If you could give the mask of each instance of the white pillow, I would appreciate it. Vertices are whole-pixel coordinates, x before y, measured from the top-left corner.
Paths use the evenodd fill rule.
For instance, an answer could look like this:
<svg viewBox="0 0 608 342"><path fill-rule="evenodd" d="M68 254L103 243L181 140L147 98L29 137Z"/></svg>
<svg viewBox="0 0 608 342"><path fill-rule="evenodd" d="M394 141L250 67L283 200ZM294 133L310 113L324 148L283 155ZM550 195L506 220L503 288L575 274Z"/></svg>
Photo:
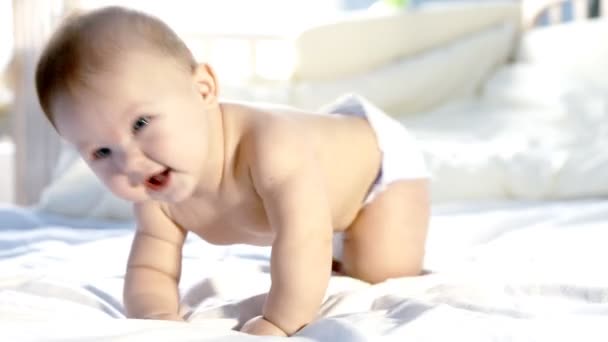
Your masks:
<svg viewBox="0 0 608 342"><path fill-rule="evenodd" d="M602 88L594 82L563 72L545 64L537 63L514 63L501 68L483 85L482 94L483 101L498 106L541 108L552 111L547 120L558 120L567 115L574 116L573 124L577 124L589 117L604 116L606 108L603 108L608 98L608 88Z"/></svg>
<svg viewBox="0 0 608 342"><path fill-rule="evenodd" d="M543 65L518 63L513 65L505 65L486 82L480 97L454 103L430 112L414 116L402 117L402 121L419 140L433 177L432 188L433 202L472 200L518 199L547 200L566 199L608 195L608 151L605 147L608 128L608 95L591 83L566 74L562 74Z"/></svg>
<svg viewBox="0 0 608 342"><path fill-rule="evenodd" d="M380 15L368 11L344 18L338 21L312 27L300 33L295 40L295 69L291 78L295 81L326 81L362 73L387 64L394 60L415 55L501 23L509 22L514 26L518 26L520 15L520 5L515 2L504 2L445 4L421 7ZM489 45L494 47L499 43Z"/></svg>
<svg viewBox="0 0 608 342"><path fill-rule="evenodd" d="M470 96L476 92L484 80L500 65L506 61L511 51L516 29L511 23L503 23L449 43L409 57L396 60L383 66L359 74L330 81L306 81L294 82L289 90L289 103L297 107L313 110L345 93L356 93L360 94L385 111L391 114L403 114L417 112L434 108L456 99Z"/></svg>
<svg viewBox="0 0 608 342"><path fill-rule="evenodd" d="M535 29L527 33L522 39L519 48L518 61L539 64L552 68L557 72L566 74L570 76L580 78L593 83L608 90L608 47L606 43L608 36L608 19L596 19L585 21L579 21Z"/></svg>
<svg viewBox="0 0 608 342"><path fill-rule="evenodd" d="M491 153L481 153L462 144L445 142L445 150L429 148L437 142L422 143L438 177L434 185L435 201L471 199L503 199L507 198L552 200L608 195L608 156L605 139L608 128L608 48L602 43L608 35L608 21L604 20L577 22L537 29L529 32L522 38L515 64L502 67L486 82L477 105L479 109L466 109L469 127L467 135L479 124L475 120L500 123L500 130L491 133L473 145L494 146ZM476 177L484 186L485 192L477 191ZM486 115L475 118L470 113L484 110ZM497 144L501 135L507 144ZM446 153L450 149L454 150L452 154ZM456 113L449 113L452 119Z"/></svg>

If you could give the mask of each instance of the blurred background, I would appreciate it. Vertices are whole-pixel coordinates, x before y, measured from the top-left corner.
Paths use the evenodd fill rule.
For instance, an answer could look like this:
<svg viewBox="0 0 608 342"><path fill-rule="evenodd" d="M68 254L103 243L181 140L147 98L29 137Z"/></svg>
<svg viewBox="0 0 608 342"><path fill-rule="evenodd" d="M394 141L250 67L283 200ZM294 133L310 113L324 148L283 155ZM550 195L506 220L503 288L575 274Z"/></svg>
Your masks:
<svg viewBox="0 0 608 342"><path fill-rule="evenodd" d="M393 11L415 11L420 7L435 4L451 5L463 3L484 4L496 2L515 3L520 1L514 0L319 0L153 0L149 1L137 0L114 1L102 0L0 0L0 173L0 202L31 204L38 200L41 189L50 182L61 148L49 125L33 118L41 115L34 96L32 77L37 55L46 38L64 15L75 9L87 9L116 4L136 8L153 14L164 20L182 36L198 58L209 62L215 67L222 85L222 97L290 103L289 93L277 91L277 86L295 80L294 65L297 61L293 45L293 38L306 29L327 23L371 13L389 13ZM560 17L565 21L572 19L575 4L566 0L561 6ZM598 16L600 1L588 0L589 16ZM548 22L550 14L538 18L534 25L544 25Z"/></svg>
<svg viewBox="0 0 608 342"><path fill-rule="evenodd" d="M144 1L140 0L114 1L101 0L0 0L0 174L0 202L15 202L14 186L15 178L14 161L15 142L11 133L11 117L14 113L14 87L11 83L11 63L15 49L15 25L19 26L20 34L41 35L24 39L42 40L61 16L73 9L88 9L108 5L121 5L135 8L154 14L169 23L176 31L187 39L196 37L188 42L200 58L210 46L200 46L198 37L202 34L226 38L214 41L213 55L205 57L216 67L223 84L227 85L238 96L238 87L243 84L252 71L249 62L250 46L240 38L244 36L268 38L266 43L257 48L257 72L271 79L286 78L290 67L289 52L285 45L277 43L278 38L284 37L304 28L325 21L330 21L351 11L365 11L376 1L370 0L176 0L171 1L161 0ZM404 1L386 1L397 6L413 6L425 0ZM38 27L42 16L47 27ZM15 23L15 16L24 16L21 21ZM224 95L232 94L229 89ZM24 41L17 44L28 44Z"/></svg>

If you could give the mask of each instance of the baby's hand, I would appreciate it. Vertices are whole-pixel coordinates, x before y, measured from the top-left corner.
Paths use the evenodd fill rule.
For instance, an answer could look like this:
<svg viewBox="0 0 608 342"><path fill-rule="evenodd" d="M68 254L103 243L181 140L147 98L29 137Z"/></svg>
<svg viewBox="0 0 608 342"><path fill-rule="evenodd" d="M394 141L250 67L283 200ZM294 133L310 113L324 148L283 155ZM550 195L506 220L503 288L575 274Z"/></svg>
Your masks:
<svg viewBox="0 0 608 342"><path fill-rule="evenodd" d="M261 316L258 316L251 319L242 326L241 331L250 334L254 335L267 336L279 336L286 337L287 335L284 331L272 323L268 321Z"/></svg>

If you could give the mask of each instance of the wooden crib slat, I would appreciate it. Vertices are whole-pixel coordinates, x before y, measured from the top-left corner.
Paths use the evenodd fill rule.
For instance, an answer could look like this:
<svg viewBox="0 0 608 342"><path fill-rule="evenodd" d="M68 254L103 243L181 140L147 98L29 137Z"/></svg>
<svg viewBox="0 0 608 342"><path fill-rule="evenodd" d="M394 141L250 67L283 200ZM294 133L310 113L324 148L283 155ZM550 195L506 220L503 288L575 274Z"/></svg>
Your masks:
<svg viewBox="0 0 608 342"><path fill-rule="evenodd" d="M522 17L525 29L530 29L536 26L546 18L547 24L551 25L560 23L564 21L564 10L565 6L572 6L573 20L589 20L591 0L522 0ZM600 7L600 16L604 17L608 17L608 0L598 0Z"/></svg>
<svg viewBox="0 0 608 342"><path fill-rule="evenodd" d="M14 64L15 70L15 95L14 110L12 118L12 131L15 144L15 200L17 204L28 205L36 203L44 187L50 182L60 149L60 140L43 115L38 102L34 82L34 73L40 50L58 18L60 3L55 1L20 0L13 1L15 58Z"/></svg>

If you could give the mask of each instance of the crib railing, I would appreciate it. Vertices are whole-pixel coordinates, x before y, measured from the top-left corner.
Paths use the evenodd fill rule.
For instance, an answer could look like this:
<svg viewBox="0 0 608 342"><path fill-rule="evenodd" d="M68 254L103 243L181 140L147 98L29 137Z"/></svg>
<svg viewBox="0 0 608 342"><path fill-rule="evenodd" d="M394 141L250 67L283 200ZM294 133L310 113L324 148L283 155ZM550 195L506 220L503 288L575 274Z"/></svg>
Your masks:
<svg viewBox="0 0 608 342"><path fill-rule="evenodd" d="M597 6L598 16L608 16L608 0L522 0L523 22L527 30L538 25L542 22L548 25L557 24L563 22L566 16L566 11L570 8L571 19L577 21L586 20L591 16L592 12L593 6Z"/></svg>

